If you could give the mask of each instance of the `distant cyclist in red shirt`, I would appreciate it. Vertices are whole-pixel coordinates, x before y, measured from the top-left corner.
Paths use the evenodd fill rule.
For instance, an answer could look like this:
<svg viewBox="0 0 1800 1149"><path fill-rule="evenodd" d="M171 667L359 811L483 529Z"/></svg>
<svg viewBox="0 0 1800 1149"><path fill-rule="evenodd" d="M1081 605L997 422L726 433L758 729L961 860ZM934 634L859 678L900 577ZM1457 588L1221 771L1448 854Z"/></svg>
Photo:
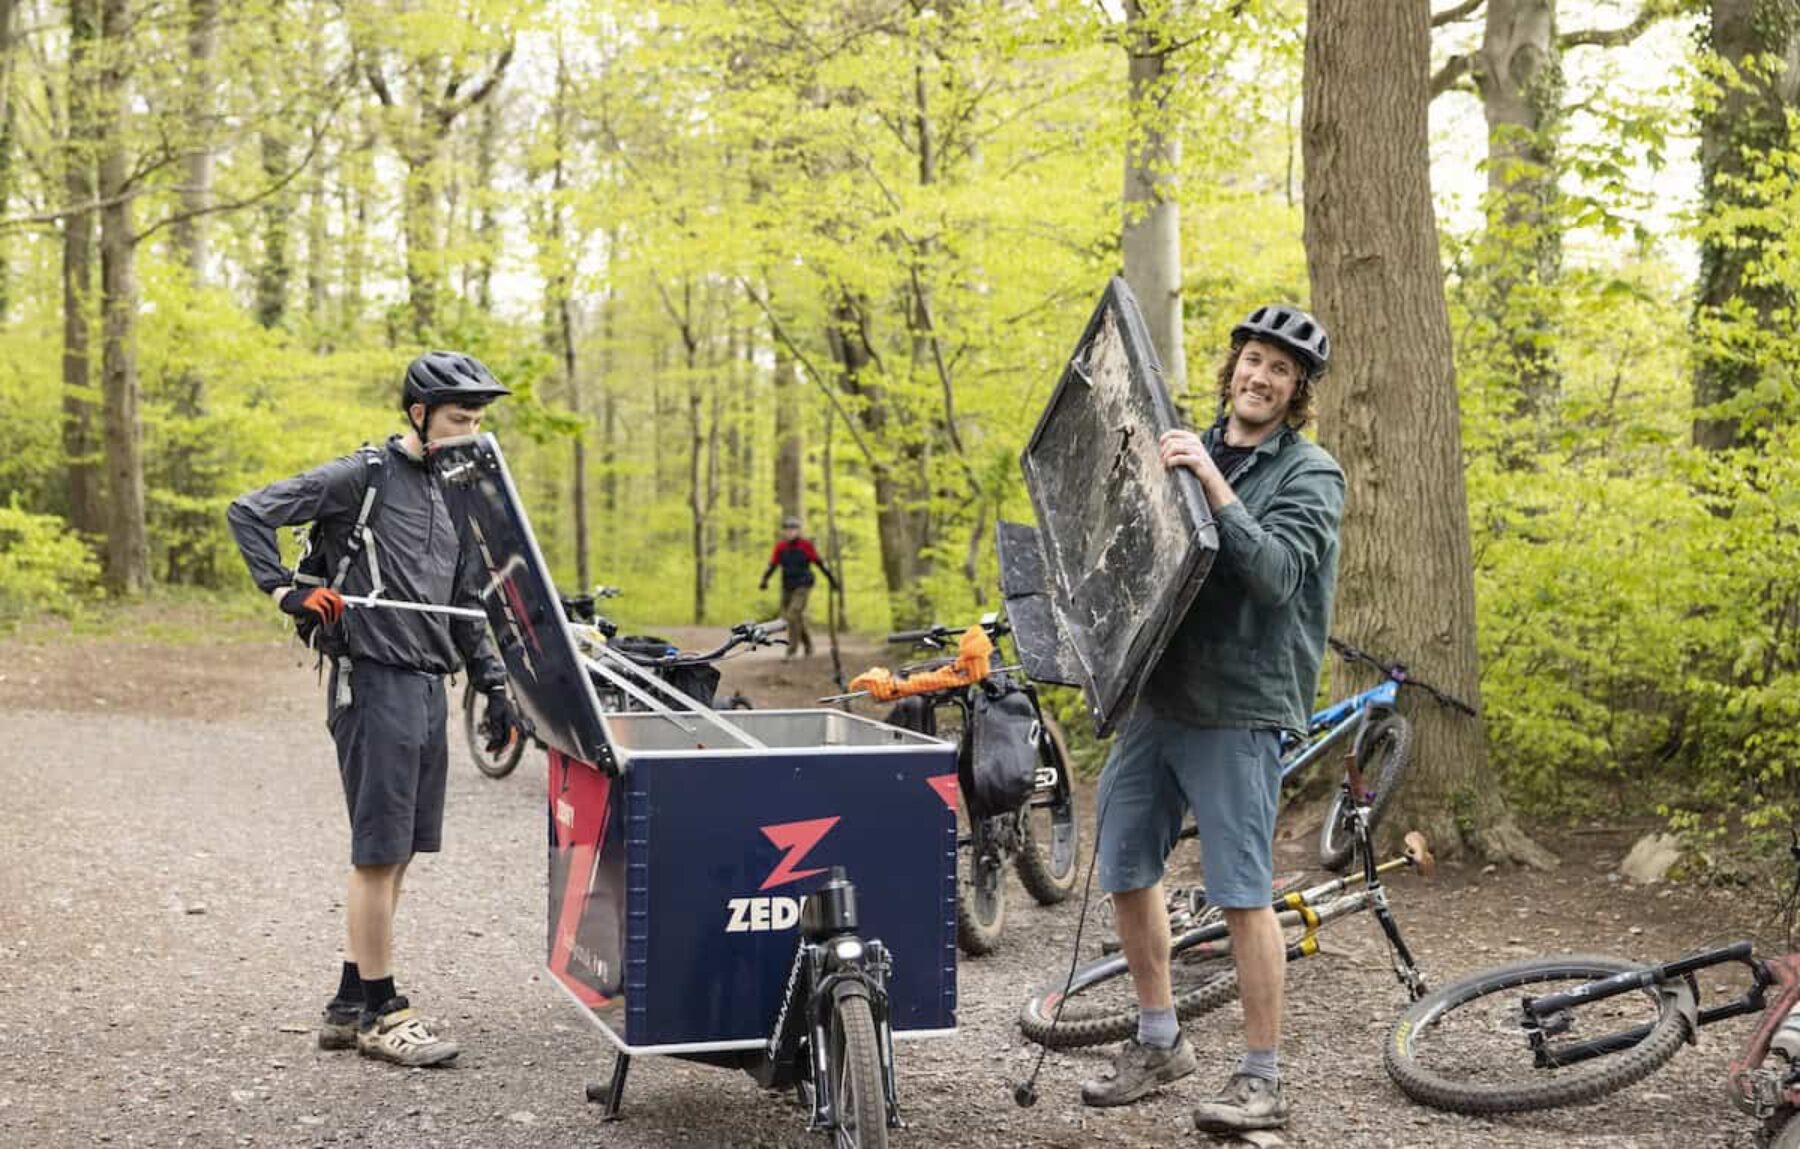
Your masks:
<svg viewBox="0 0 1800 1149"><path fill-rule="evenodd" d="M810 540L801 536L801 520L791 516L782 521L782 540L776 544L760 584L765 590L771 577L778 567L782 574L782 593L780 615L785 620L788 646L785 659L793 658L797 649L803 648L806 656L812 656L813 646L805 621L805 611L810 591L815 581L811 568L815 563L835 590L838 585L837 580Z"/></svg>

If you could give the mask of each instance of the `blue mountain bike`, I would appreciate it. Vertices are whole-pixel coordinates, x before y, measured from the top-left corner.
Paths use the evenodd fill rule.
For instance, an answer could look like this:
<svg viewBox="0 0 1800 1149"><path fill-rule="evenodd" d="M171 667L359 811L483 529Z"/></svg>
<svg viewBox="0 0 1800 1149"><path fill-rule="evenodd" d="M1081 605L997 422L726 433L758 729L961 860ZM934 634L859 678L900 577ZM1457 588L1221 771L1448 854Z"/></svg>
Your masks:
<svg viewBox="0 0 1800 1149"><path fill-rule="evenodd" d="M1282 781L1301 772L1337 748L1344 752L1347 785L1340 787L1320 830L1319 863L1325 869L1341 874L1353 860L1356 844L1347 807L1353 802L1364 807L1363 819L1372 838L1397 794L1411 761L1411 724L1396 708L1401 688L1422 690L1442 705L1474 717L1474 707L1425 682L1411 677L1403 663L1385 663L1334 637L1329 645L1345 662L1366 664L1381 674L1382 680L1371 688L1333 704L1311 716L1306 737L1284 736Z"/></svg>
<svg viewBox="0 0 1800 1149"><path fill-rule="evenodd" d="M1474 707L1427 683L1412 677L1403 663L1386 663L1339 639L1330 638L1330 646L1345 662L1366 664L1381 674L1381 682L1312 714L1305 737L1284 733L1281 747L1283 783L1335 752L1343 754L1344 775L1321 827L1318 846L1319 865L1334 873L1344 873L1356 856L1357 840L1351 813L1358 812L1370 841L1397 795L1411 763L1412 727L1396 706L1403 687L1424 691L1442 705L1472 716L1477 713ZM1172 929L1178 931L1213 922L1220 914L1208 901L1203 886L1168 886L1165 895ZM1102 932L1099 943L1103 954L1116 952L1120 943L1111 930L1110 897L1101 901ZM1277 875L1274 892L1277 896L1300 887L1304 873ZM1196 837L1197 830L1191 822L1181 831L1178 841Z"/></svg>

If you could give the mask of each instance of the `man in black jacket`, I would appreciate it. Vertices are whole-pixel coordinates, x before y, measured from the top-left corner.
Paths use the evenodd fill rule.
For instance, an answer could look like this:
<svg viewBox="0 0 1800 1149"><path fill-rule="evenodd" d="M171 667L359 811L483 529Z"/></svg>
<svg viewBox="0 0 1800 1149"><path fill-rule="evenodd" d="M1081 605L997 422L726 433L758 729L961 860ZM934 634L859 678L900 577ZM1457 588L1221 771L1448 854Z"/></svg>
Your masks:
<svg viewBox="0 0 1800 1149"><path fill-rule="evenodd" d="M391 965L393 921L404 872L415 853L440 850L447 768L445 676L466 664L475 684L487 694L487 727L497 747L517 733L505 689L505 673L480 619L407 609L366 607L346 611L343 596L368 596L425 605L479 607L483 567L451 515L442 482L425 460L429 442L476 433L488 403L509 393L479 361L458 353L433 351L417 358L407 369L401 402L410 428L378 450L366 449L239 497L226 514L253 580L283 611L316 625L319 648L330 657L327 722L335 743L352 832L346 948L338 990L326 1007L318 1044L408 1066L445 1064L460 1052L453 1042L435 1033L396 990ZM315 522L326 580L310 580L283 566L275 533L282 525Z"/></svg>

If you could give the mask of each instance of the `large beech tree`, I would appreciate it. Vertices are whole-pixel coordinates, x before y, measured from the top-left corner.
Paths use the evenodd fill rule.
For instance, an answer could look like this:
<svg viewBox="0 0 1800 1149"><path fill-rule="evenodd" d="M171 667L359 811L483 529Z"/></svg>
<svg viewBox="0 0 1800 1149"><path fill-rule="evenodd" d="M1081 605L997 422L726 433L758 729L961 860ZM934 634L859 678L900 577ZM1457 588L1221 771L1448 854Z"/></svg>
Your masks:
<svg viewBox="0 0 1800 1149"><path fill-rule="evenodd" d="M1451 338L1429 182L1429 0L1309 0L1303 77L1304 237L1313 303L1335 338L1332 371L1319 391L1322 440L1343 465L1348 485L1335 630L1370 650L1404 658L1421 676L1474 703L1480 702L1473 571ZM1388 828L1423 828L1439 850L1545 863L1553 859L1518 831L1492 777L1482 725L1449 710L1417 705L1407 708L1415 726L1413 774Z"/></svg>

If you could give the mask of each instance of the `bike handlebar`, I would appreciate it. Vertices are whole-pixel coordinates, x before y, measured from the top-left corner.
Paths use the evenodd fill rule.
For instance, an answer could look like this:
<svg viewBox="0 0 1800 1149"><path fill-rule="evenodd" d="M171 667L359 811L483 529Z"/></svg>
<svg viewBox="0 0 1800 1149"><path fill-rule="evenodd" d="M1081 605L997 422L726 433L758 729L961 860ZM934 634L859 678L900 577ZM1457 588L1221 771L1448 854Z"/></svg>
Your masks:
<svg viewBox="0 0 1800 1149"><path fill-rule="evenodd" d="M922 644L933 645L941 643L946 639L957 637L966 632L969 626L948 626L941 624L935 624L929 628L894 632L887 635L885 641L890 644ZM983 618L976 623L993 639L1010 633L1010 625L998 617L990 616Z"/></svg>
<svg viewBox="0 0 1800 1149"><path fill-rule="evenodd" d="M1385 663L1348 643L1335 637L1328 637L1330 648L1347 662L1360 662L1380 671L1382 675L1400 686L1420 689L1432 696L1440 705L1457 710L1469 716L1477 716L1479 711L1475 707L1422 680L1411 677L1405 665L1397 662Z"/></svg>
<svg viewBox="0 0 1800 1149"><path fill-rule="evenodd" d="M732 627L725 642L712 650L700 653L679 651L673 655L661 658L648 658L620 650L620 654L640 666L655 667L690 666L718 661L732 650L743 645L758 646L774 644L775 636L785 632L786 622L778 619L765 622L744 622Z"/></svg>

